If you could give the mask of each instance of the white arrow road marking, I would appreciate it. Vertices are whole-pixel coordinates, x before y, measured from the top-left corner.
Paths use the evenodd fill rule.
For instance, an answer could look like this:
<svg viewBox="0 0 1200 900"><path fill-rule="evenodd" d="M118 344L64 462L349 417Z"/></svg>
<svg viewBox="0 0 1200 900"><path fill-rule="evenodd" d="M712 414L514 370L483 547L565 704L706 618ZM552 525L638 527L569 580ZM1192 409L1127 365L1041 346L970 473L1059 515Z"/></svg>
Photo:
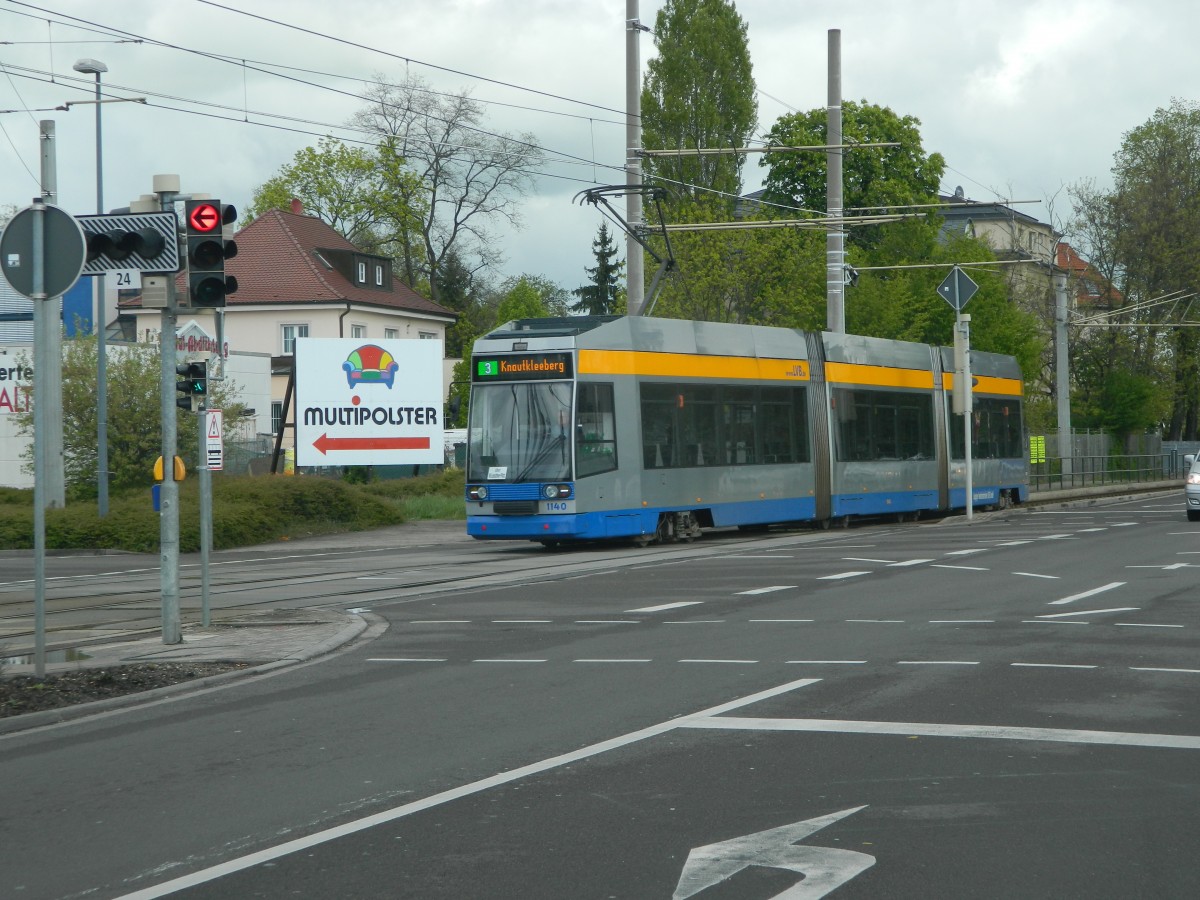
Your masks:
<svg viewBox="0 0 1200 900"><path fill-rule="evenodd" d="M691 849L672 900L685 900L751 866L777 868L803 874L804 878L800 883L774 896L773 900L808 900L822 897L875 864L876 859L868 854L835 848L798 846L797 842L835 822L865 808L861 806L823 816Z"/></svg>

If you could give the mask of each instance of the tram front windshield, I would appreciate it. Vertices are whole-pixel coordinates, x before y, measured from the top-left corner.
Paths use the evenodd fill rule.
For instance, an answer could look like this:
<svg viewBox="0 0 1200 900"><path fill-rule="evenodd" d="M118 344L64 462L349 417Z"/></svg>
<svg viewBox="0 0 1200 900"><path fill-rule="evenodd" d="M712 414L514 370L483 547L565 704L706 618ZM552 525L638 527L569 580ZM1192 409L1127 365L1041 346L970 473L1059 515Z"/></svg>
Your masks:
<svg viewBox="0 0 1200 900"><path fill-rule="evenodd" d="M479 385L473 387L470 404L467 477L468 481L517 483L570 480L571 474L571 416L572 381Z"/></svg>

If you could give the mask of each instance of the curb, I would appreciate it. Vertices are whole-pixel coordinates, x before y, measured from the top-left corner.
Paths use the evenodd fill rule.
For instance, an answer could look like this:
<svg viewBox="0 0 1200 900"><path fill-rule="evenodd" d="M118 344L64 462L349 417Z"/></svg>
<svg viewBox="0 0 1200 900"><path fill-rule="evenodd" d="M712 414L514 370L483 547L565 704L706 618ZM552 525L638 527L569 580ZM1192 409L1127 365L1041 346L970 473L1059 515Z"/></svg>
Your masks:
<svg viewBox="0 0 1200 900"><path fill-rule="evenodd" d="M360 613L335 635L282 659L242 669L234 670L145 691L37 712L0 718L0 738L25 731L63 724L87 717L173 699L181 695L230 686L236 682L274 674L281 670L309 662L342 649L351 650L351 645L371 640L386 631L388 624L383 618L371 613Z"/></svg>

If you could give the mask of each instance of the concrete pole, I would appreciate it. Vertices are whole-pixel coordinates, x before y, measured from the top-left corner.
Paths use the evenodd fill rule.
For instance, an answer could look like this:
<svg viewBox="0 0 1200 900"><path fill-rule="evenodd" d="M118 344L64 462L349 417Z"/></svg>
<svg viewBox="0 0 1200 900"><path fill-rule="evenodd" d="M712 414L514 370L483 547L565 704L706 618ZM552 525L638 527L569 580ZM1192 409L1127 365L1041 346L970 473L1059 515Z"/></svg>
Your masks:
<svg viewBox="0 0 1200 900"><path fill-rule="evenodd" d="M842 150L836 146L842 144L842 102L840 29L830 29L828 33L828 65L827 142L831 149L827 150L827 215L831 218L842 218L843 192ZM842 225L829 225L826 244L827 264L827 327L830 332L845 333L844 293L845 268L845 235Z"/></svg>
<svg viewBox="0 0 1200 900"><path fill-rule="evenodd" d="M162 438L163 479L160 491L160 576L162 640L165 645L182 643L180 609L179 568L179 530L178 485L174 478L174 461L177 445L177 428L175 396L176 366L176 332L177 312L174 276L166 277L167 303L161 313L160 338L161 342L160 407ZM163 211L172 211L179 188L178 176L154 176L154 188Z"/></svg>
<svg viewBox="0 0 1200 900"><path fill-rule="evenodd" d="M45 440L42 445L45 456L45 508L65 508L64 438L62 408L62 297L54 297L45 301L49 323L46 330L47 363L38 375L44 385L47 414L45 422ZM57 205L56 133L54 120L43 120L39 123L40 134L42 198L46 204Z"/></svg>
<svg viewBox="0 0 1200 900"><path fill-rule="evenodd" d="M1054 276L1055 304L1055 341L1057 421L1059 440L1059 452L1063 475L1071 475L1073 458L1073 441L1070 404L1069 357L1067 326L1068 307L1067 276L1065 272L1056 272Z"/></svg>
<svg viewBox="0 0 1200 900"><path fill-rule="evenodd" d="M628 195L626 216L630 228L636 231L642 227L643 214L641 194L637 192L642 183L640 151L642 137L640 104L641 86L639 41L642 28L639 17L639 0L626 0L627 12L626 30L627 72L626 82L627 138L626 184L631 189ZM629 316L641 315L644 302L644 260L642 246L631 235L627 240L627 299Z"/></svg>

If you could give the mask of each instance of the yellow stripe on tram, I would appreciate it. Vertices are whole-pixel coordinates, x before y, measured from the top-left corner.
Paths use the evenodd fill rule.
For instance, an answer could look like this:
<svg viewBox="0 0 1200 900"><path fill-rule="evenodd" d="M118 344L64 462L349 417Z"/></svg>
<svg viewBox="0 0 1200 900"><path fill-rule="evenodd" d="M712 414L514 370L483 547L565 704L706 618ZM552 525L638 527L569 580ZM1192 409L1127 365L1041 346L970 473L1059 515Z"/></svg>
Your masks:
<svg viewBox="0 0 1200 900"><path fill-rule="evenodd" d="M1015 379L985 376L973 376L974 383L973 393L977 394L1000 395L1021 397L1023 393L1021 381ZM952 392L954 377L953 373L943 373L943 390Z"/></svg>
<svg viewBox="0 0 1200 900"><path fill-rule="evenodd" d="M806 360L770 359L640 351L604 350L581 350L578 355L578 373L582 375L629 375L681 377L740 380L804 381L809 379L809 365Z"/></svg>
<svg viewBox="0 0 1200 900"><path fill-rule="evenodd" d="M933 389L933 375L931 371L847 363L827 362L825 366L827 381L833 384L843 384L885 387L913 388L929 390Z"/></svg>

